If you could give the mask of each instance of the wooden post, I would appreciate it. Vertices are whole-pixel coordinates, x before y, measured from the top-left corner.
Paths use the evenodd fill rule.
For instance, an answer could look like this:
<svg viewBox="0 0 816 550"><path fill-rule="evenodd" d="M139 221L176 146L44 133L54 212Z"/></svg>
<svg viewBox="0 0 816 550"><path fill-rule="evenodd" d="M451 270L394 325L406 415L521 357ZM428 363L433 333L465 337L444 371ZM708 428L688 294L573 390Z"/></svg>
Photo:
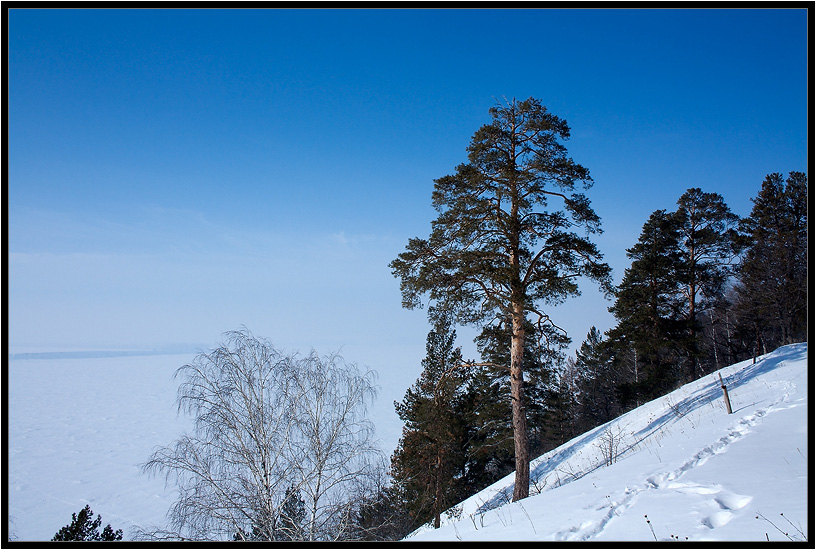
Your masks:
<svg viewBox="0 0 816 550"><path fill-rule="evenodd" d="M728 414L732 414L732 410L727 390L720 373L718 373L719 378L724 397L727 413Z"/></svg>

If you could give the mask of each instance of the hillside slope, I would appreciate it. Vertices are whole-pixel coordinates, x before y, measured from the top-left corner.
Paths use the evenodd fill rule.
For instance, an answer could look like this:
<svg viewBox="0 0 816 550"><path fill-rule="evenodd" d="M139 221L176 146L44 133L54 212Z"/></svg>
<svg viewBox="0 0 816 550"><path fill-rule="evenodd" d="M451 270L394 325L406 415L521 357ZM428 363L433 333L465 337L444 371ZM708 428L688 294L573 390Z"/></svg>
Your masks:
<svg viewBox="0 0 816 550"><path fill-rule="evenodd" d="M728 389L733 413L727 414L717 373L702 378L576 438L531 462L531 497L511 504L513 473L450 510L439 530L425 526L407 538L412 541L497 541L530 540L669 541L675 539L709 541L778 541L803 540L808 533L808 356L806 343L783 347L757 360L739 363L719 370Z"/></svg>

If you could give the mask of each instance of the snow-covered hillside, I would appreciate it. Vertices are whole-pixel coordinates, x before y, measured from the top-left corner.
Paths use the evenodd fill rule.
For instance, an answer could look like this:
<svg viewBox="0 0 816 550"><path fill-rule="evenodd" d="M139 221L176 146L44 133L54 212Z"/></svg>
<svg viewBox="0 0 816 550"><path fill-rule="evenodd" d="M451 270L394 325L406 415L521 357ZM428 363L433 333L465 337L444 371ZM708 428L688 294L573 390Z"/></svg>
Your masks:
<svg viewBox="0 0 816 550"><path fill-rule="evenodd" d="M733 415L726 414L718 379L712 374L582 436L532 462L533 496L518 503L501 505L512 492L512 475L464 502L456 511L460 519L443 518L443 528L416 533L411 540L670 540L674 537L702 540L789 540L775 525L795 539L808 532L807 502L808 484L807 344L781 348L753 364L749 361L720 370L730 392ZM48 540L86 504L128 539L136 528L164 524L164 515L174 499L173 488L140 472L138 465L146 461L155 446L168 444L189 427L189 420L176 414L174 370L194 356L171 355L145 357L33 359L8 361L8 473L9 535L18 540ZM604 465L603 442L616 444L620 454L612 465Z"/></svg>
<svg viewBox="0 0 816 550"><path fill-rule="evenodd" d="M754 363L750 360L720 370L729 394L733 413L728 415L716 372L644 405L541 456L531 463L531 497L509 504L513 480L512 474L453 508L438 531L425 526L408 538L413 541L539 540L656 541L686 540L707 541L776 541L803 540L808 534L808 463L808 394L807 343L780 348ZM609 463L609 448L616 457Z"/></svg>

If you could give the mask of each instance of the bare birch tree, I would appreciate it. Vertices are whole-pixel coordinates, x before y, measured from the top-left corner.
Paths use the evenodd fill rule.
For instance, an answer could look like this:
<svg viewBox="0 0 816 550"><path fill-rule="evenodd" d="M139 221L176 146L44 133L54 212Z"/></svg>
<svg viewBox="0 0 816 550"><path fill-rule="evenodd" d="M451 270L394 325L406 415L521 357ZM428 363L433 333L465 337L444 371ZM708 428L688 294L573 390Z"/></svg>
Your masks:
<svg viewBox="0 0 816 550"><path fill-rule="evenodd" d="M376 396L373 371L362 372L336 355L320 357L313 350L308 356L286 355L245 330L227 333L226 343L209 353L202 353L175 373L181 380L178 392L178 409L194 418L193 432L182 436L170 446L158 448L142 468L149 474L163 474L178 487L179 497L168 512L169 527L142 533L143 538L160 539L227 540L332 540L343 538L350 529L348 495L358 494L362 480L381 457L373 442L373 426L366 416L366 405ZM296 525L286 511L299 504L292 499L302 499L306 513L302 525Z"/></svg>

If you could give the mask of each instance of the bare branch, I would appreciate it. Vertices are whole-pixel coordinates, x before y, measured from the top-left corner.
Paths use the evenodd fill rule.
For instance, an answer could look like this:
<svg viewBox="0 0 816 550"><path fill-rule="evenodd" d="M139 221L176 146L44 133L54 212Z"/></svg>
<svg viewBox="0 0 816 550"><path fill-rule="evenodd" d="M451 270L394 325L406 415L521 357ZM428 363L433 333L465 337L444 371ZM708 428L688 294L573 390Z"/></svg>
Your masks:
<svg viewBox="0 0 816 550"><path fill-rule="evenodd" d="M179 408L194 415L194 435L185 435L171 446L157 449L142 469L148 473L164 473L168 482L172 476L179 488L179 497L168 513L170 529L154 530L155 539L181 538L207 540L243 539L290 540L303 537L312 540L332 540L342 537L350 527L347 517L352 504L348 501L351 486L373 471L371 465L380 454L373 444L373 426L365 414L365 403L374 397L373 372L362 372L336 355L321 358L313 351L308 357L284 356L266 342L255 339L248 331L228 334L230 347L222 346L208 354L202 354L176 373L183 379L179 389ZM283 521L285 506L292 502L294 491L305 496L311 514L306 524L296 525Z"/></svg>

